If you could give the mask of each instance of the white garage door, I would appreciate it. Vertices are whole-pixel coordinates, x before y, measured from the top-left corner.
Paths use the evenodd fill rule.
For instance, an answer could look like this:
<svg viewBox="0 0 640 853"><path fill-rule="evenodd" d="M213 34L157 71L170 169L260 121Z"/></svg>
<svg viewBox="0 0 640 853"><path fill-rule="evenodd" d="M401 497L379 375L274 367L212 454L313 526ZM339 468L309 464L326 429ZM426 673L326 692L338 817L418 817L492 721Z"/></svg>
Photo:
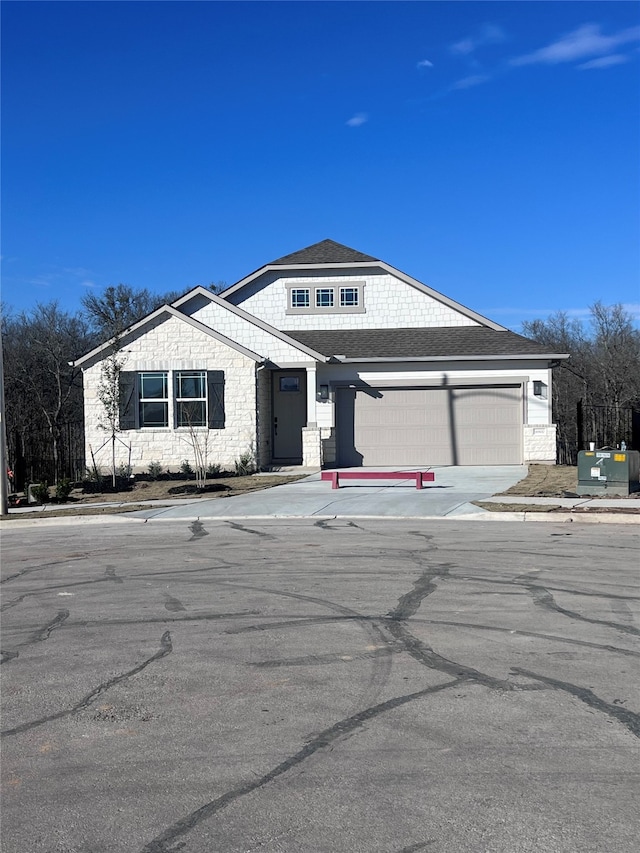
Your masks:
<svg viewBox="0 0 640 853"><path fill-rule="evenodd" d="M345 466L467 465L521 464L523 424L521 385L496 387L476 386L441 388L395 388L339 389L337 403L338 464Z"/></svg>

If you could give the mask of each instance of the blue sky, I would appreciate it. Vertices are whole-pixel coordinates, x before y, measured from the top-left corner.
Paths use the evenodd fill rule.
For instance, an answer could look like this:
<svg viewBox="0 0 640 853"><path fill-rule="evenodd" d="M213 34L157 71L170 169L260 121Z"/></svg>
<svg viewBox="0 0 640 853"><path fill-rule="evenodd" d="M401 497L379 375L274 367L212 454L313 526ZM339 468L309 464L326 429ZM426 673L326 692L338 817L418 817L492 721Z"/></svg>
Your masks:
<svg viewBox="0 0 640 853"><path fill-rule="evenodd" d="M120 282L161 292L222 280L230 284L269 261L327 237L376 256L473 309L517 330L521 322L561 310L581 318L593 302L624 303L640 319L640 204L639 129L640 5L628 2L20 2L2 2L3 94L2 249L4 302L18 311L56 298L66 310L76 311L86 290Z"/></svg>

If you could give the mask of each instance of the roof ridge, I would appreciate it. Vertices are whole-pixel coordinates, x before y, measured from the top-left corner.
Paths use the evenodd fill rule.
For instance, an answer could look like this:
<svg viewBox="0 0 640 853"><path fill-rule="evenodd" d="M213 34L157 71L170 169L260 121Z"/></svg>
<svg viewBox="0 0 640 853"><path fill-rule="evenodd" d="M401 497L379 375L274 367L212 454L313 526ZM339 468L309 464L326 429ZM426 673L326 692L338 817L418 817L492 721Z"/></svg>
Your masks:
<svg viewBox="0 0 640 853"><path fill-rule="evenodd" d="M270 262L271 265L318 264L375 262L379 259L327 238Z"/></svg>

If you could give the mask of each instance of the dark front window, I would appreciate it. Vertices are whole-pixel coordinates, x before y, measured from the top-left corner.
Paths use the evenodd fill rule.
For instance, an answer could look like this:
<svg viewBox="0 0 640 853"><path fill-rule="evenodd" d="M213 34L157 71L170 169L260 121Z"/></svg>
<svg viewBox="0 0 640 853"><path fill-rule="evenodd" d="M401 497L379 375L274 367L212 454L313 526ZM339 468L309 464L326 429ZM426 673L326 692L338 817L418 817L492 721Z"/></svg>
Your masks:
<svg viewBox="0 0 640 853"><path fill-rule="evenodd" d="M139 378L139 418L141 427L168 427L168 379L167 372L142 372Z"/></svg>

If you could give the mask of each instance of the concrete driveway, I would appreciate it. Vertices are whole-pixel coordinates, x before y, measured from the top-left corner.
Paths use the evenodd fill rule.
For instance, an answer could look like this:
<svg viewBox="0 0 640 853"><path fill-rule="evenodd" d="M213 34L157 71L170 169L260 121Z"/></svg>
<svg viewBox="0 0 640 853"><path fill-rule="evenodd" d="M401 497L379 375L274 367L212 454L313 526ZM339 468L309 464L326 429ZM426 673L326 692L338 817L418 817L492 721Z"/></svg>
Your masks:
<svg viewBox="0 0 640 853"><path fill-rule="evenodd" d="M418 491L413 480L349 481L338 490L332 490L330 482L321 481L319 472L304 479L265 490L231 498L216 498L163 509L148 509L135 514L140 517L189 518L224 518L271 517L288 518L322 516L339 517L442 517L477 514L482 512L470 502L487 498L505 490L527 475L527 466L455 467L437 466L431 469L435 472L435 482Z"/></svg>

